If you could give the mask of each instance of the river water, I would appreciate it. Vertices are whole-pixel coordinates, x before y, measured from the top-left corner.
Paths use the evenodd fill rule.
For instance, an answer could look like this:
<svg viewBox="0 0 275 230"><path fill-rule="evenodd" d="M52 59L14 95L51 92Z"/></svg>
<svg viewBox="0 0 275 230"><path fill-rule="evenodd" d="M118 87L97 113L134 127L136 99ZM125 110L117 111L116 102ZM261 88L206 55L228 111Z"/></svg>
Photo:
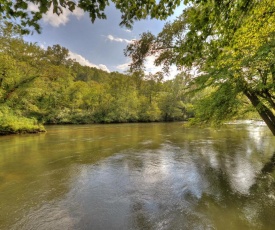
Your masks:
<svg viewBox="0 0 275 230"><path fill-rule="evenodd" d="M48 133L42 134L5 136L0 137L0 229L36 230L83 229L92 230L165 229L242 229L275 229L275 174L274 170L275 160L275 139L264 125L257 123L249 124L227 125L218 129L188 127L183 123L151 123L147 124L124 124L69 126L47 126Z"/></svg>

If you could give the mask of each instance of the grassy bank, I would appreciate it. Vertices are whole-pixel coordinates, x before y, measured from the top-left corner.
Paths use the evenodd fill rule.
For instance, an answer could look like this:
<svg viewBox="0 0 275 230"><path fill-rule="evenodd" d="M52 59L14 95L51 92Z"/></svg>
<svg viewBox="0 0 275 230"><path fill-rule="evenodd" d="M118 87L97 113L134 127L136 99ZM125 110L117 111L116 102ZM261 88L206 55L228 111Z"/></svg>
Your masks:
<svg viewBox="0 0 275 230"><path fill-rule="evenodd" d="M16 134L25 133L33 133L44 132L46 131L43 125L39 124L38 123L36 119L32 118L28 118L16 115L15 115L11 112L7 110L5 111L1 110L3 111L0 111L0 135Z"/></svg>

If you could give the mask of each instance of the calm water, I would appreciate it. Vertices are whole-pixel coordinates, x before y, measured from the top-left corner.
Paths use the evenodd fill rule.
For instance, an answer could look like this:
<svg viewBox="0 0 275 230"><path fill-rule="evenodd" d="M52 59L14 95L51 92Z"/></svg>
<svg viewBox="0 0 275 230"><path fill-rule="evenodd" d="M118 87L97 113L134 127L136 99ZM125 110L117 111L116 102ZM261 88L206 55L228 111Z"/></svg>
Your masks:
<svg viewBox="0 0 275 230"><path fill-rule="evenodd" d="M44 134L0 137L0 229L36 230L63 229L111 230L146 229L223 229L275 229L275 174L274 170L275 160L271 160L275 150L275 139L266 127L258 124L236 125L229 125L216 130L207 128L189 128L180 123L153 124L96 125L82 126L56 126L48 127L48 132Z"/></svg>

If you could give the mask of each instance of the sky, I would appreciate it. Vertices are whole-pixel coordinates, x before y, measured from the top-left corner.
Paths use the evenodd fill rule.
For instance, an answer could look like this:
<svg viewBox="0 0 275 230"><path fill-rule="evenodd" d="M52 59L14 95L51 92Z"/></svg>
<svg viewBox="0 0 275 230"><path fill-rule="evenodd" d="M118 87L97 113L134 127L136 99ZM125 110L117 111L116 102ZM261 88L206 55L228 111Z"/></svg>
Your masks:
<svg viewBox="0 0 275 230"><path fill-rule="evenodd" d="M42 47L46 48L53 45L58 44L66 48L70 51L70 57L80 63L80 64L98 68L110 72L114 71L125 72L129 67L130 59L129 57L125 57L123 51L130 42L134 39L138 39L141 33L149 31L155 34L159 33L165 24L165 21L153 20L144 20L135 22L132 29L130 30L124 27L119 26L121 14L112 4L106 10L107 20L96 19L94 23L91 22L88 14L77 8L73 13L68 10L65 10L62 15L58 16L48 12L43 18L40 23L42 30L41 34L34 32L34 34L25 36L24 39L29 42L35 42ZM154 66L154 57L149 57L146 63L146 72L154 73L160 70L162 68ZM174 15L167 19L167 21L171 21L183 11L183 5L175 11ZM167 78L172 78L176 73L176 68L172 68L171 74ZM30 5L29 9L34 9L35 5Z"/></svg>

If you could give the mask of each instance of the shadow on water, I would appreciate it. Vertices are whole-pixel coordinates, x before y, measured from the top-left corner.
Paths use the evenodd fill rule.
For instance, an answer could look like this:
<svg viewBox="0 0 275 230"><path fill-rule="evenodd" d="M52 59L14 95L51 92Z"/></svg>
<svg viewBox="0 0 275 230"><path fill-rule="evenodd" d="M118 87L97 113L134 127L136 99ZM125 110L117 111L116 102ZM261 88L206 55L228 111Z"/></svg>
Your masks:
<svg viewBox="0 0 275 230"><path fill-rule="evenodd" d="M275 151L274 153L270 159L271 160L267 162L264 166L261 171L263 174L272 173L274 171L275 167Z"/></svg>

